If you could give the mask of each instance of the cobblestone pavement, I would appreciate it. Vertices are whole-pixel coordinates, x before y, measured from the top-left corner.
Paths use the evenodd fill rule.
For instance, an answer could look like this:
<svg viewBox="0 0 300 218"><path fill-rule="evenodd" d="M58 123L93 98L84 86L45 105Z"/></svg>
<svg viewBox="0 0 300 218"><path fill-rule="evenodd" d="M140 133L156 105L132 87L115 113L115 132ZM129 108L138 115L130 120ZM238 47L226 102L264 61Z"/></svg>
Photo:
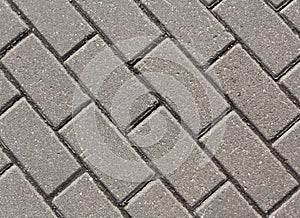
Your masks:
<svg viewBox="0 0 300 218"><path fill-rule="evenodd" d="M102 0L0 0L0 218L27 217L188 217L300 217L300 0Z"/></svg>

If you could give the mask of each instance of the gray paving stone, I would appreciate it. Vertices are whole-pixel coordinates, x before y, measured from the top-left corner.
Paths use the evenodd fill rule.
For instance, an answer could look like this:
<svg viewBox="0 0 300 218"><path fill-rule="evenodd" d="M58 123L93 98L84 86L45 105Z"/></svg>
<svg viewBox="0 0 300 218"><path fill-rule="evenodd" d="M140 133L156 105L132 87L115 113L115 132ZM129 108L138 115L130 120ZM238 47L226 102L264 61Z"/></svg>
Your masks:
<svg viewBox="0 0 300 218"><path fill-rule="evenodd" d="M300 144L299 146L300 140L300 122L299 122L287 132L277 141L275 143L273 146L285 157L290 165L300 174Z"/></svg>
<svg viewBox="0 0 300 218"><path fill-rule="evenodd" d="M3 153L1 149L0 150L0 170L7 164L10 162L10 161L7 156Z"/></svg>
<svg viewBox="0 0 300 218"><path fill-rule="evenodd" d="M76 2L78 2L97 24L108 36L122 51L128 58L132 58L134 54L140 51L144 48L153 40L161 34L158 28L148 19L134 2L133 0L112 1L114 0L102 1L101 3L90 0L80 0Z"/></svg>
<svg viewBox="0 0 300 218"><path fill-rule="evenodd" d="M0 136L4 143L14 154L45 191L46 193L50 193L59 185L67 179L70 175L76 171L79 167L75 160L73 160L71 156L64 147L57 139L54 134L31 108L25 100L21 100L14 105L15 106L4 113L0 121Z"/></svg>
<svg viewBox="0 0 300 218"><path fill-rule="evenodd" d="M153 113L143 122L132 131L129 135L154 163L169 180L182 196L186 199L189 204L193 204L218 184L221 180L225 178L209 160L207 156L202 152L198 146L179 125L173 117L163 108L160 108Z"/></svg>
<svg viewBox="0 0 300 218"><path fill-rule="evenodd" d="M299 55L300 44L300 40L282 20L276 15L274 11L270 8L261 0L225 0L214 9L240 37L272 71L274 75L278 75L284 67ZM236 18L237 14L239 15L239 19Z"/></svg>
<svg viewBox="0 0 300 218"><path fill-rule="evenodd" d="M111 191L116 197L120 200L127 196L136 186L153 174L136 154L130 145L110 122L94 105L91 105L85 109L61 130L62 134L70 144L84 159L91 167L101 180Z"/></svg>
<svg viewBox="0 0 300 218"><path fill-rule="evenodd" d="M88 174L84 174L79 178L58 196L54 198L54 202L62 212L65 216L70 217L106 217L108 218L115 217L113 218L122 217L118 209L113 206L112 204L98 188L91 178Z"/></svg>
<svg viewBox="0 0 300 218"><path fill-rule="evenodd" d="M18 94L18 92L12 84L8 81L4 75L3 71L1 69L0 71L0 109L3 106L11 99L16 95Z"/></svg>
<svg viewBox="0 0 300 218"><path fill-rule="evenodd" d="M270 2L271 2L276 6L277 6L283 2L287 1L285 0L270 0Z"/></svg>
<svg viewBox="0 0 300 218"><path fill-rule="evenodd" d="M228 107L227 103L225 101L206 80L202 75L192 64L171 41L166 40L156 48L139 63L138 63L137 67L154 87L168 102L176 111L180 115L182 120L188 125L195 134L197 134L213 121L217 117L221 115Z"/></svg>
<svg viewBox="0 0 300 218"><path fill-rule="evenodd" d="M286 7L283 11L282 9L282 13L287 16L288 19L295 25L298 30L300 30L300 2L299 0L295 0Z"/></svg>
<svg viewBox="0 0 300 218"><path fill-rule="evenodd" d="M180 42L182 42L200 63L204 64L231 41L232 37L223 27L198 0L187 1L181 0L173 1L172 4L167 1L157 1L145 0L143 1L146 5L171 32L177 37Z"/></svg>
<svg viewBox="0 0 300 218"><path fill-rule="evenodd" d="M287 218L285 217L294 218L298 218L300 215L300 211L299 207L300 203L300 191L299 191L290 199L281 207L274 213L269 217L274 218Z"/></svg>
<svg viewBox="0 0 300 218"><path fill-rule="evenodd" d="M80 104L87 100L87 97L83 96L83 94L75 96L75 91L78 89L75 83L60 64L56 60L33 35L31 35L11 51L3 58L3 62L13 75L20 83L55 126L59 124L62 120L72 113L73 109ZM75 103L75 97L79 99L78 105Z"/></svg>
<svg viewBox="0 0 300 218"><path fill-rule="evenodd" d="M33 23L36 27L39 30L61 55L63 55L67 52L79 42L87 35L92 32L92 29L78 13L70 4L68 1L54 0L49 1L31 0L25 1L17 0L13 2L15 2L25 14Z"/></svg>
<svg viewBox="0 0 300 218"><path fill-rule="evenodd" d="M239 45L234 48L220 60L208 70L208 74L216 81L224 91L233 101L236 105L260 131L267 139L271 139L288 124L299 114L299 110L296 107L285 95L278 87L274 81L260 68L243 49Z"/></svg>
<svg viewBox="0 0 300 218"><path fill-rule="evenodd" d="M210 217L214 218L215 217L234 218L247 217L260 217L250 206L234 187L233 185L228 182L220 188L201 205L196 211L197 215L202 218Z"/></svg>
<svg viewBox="0 0 300 218"><path fill-rule="evenodd" d="M239 182L246 192L250 194L254 200L258 203L263 210L266 211L271 208L274 204L284 197L298 183L287 172L281 165L279 161L275 159L268 149L243 121L234 113L230 113L225 121L223 120L208 133L203 140L206 145L209 149L217 149L215 156L226 168L232 175ZM215 144L214 141L206 142L206 137L218 137L221 133L222 138L219 142L219 144Z"/></svg>
<svg viewBox="0 0 300 218"><path fill-rule="evenodd" d="M141 192L140 192L132 199L130 201L126 208L132 217L138 217L136 218L142 217L153 218L157 217L162 218L166 218L181 217L179 218L191 217L185 209L181 206L167 189L163 185L159 180L149 183Z"/></svg>
<svg viewBox="0 0 300 218"><path fill-rule="evenodd" d="M300 101L300 63L295 66L282 78L281 83L285 85L296 98Z"/></svg>
<svg viewBox="0 0 300 218"><path fill-rule="evenodd" d="M156 103L155 99L149 92L144 85L141 84L138 80L122 63L105 44L97 35L68 60L67 63L110 113L119 124L123 130L130 122L136 118L143 112Z"/></svg>
<svg viewBox="0 0 300 218"><path fill-rule="evenodd" d="M0 203L0 217L33 217L56 217L48 206L44 203L42 199L22 174L22 172L16 167L11 167L0 179L0 196L1 194Z"/></svg>
<svg viewBox="0 0 300 218"><path fill-rule="evenodd" d="M0 12L1 16L0 23L1 28L0 29L0 49L8 43L20 33L26 30L25 26L18 18L10 8L8 4L5 0L1 0L0 3Z"/></svg>

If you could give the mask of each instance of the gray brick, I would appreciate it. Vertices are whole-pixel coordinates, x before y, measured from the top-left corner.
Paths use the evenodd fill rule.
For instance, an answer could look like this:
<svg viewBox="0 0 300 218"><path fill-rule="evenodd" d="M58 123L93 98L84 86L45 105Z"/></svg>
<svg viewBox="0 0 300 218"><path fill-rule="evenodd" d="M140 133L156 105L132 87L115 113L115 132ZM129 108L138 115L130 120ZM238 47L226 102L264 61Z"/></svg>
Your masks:
<svg viewBox="0 0 300 218"><path fill-rule="evenodd" d="M299 209L300 202L300 191L299 191L290 199L274 213L269 217L274 218L287 218L285 217L294 218L298 218L300 215L300 207Z"/></svg>
<svg viewBox="0 0 300 218"><path fill-rule="evenodd" d="M300 2L299 0L295 0L285 8L282 12L296 27L299 31L300 29Z"/></svg>
<svg viewBox="0 0 300 218"><path fill-rule="evenodd" d="M166 40L156 48L139 63L137 67L154 87L168 102L176 111L180 115L182 119L191 129L196 135L213 121L217 117L226 110L228 106L224 99L220 96L201 74L192 64L171 41Z"/></svg>
<svg viewBox="0 0 300 218"><path fill-rule="evenodd" d="M24 31L25 31L25 29L24 25L18 18L10 8L7 2L3 0L1 0L0 3L0 12L1 16L0 23L1 28L0 29L0 49L8 43L20 33Z"/></svg>
<svg viewBox="0 0 300 218"><path fill-rule="evenodd" d="M6 156L2 151L0 148L0 170L7 164L10 162L8 158L7 156L6 158Z"/></svg>
<svg viewBox="0 0 300 218"><path fill-rule="evenodd" d="M154 163L169 180L182 196L192 205L218 184L221 180L225 178L209 160L207 156L202 152L198 146L179 125L173 117L164 108L159 108L158 110L151 114L148 118L132 131L129 135Z"/></svg>
<svg viewBox="0 0 300 218"><path fill-rule="evenodd" d="M127 196L136 186L153 174L135 153L131 146L103 114L94 106L92 105L85 109L61 130L62 134L70 144L84 159L91 167L101 180L110 190L120 200Z"/></svg>
<svg viewBox="0 0 300 218"><path fill-rule="evenodd" d="M299 122L286 133L273 145L287 160L290 165L300 174L300 148L299 144L300 140L300 122Z"/></svg>
<svg viewBox="0 0 300 218"><path fill-rule="evenodd" d="M181 217L179 218L192 217L188 213L176 200L171 194L163 185L159 180L150 183L130 201L126 208L132 217L139 217L156 218L154 217L166 218Z"/></svg>
<svg viewBox="0 0 300 218"><path fill-rule="evenodd" d="M49 193L68 178L71 174L79 168L78 164L73 160L71 156L64 147L57 139L54 134L23 99L15 104L13 108L9 109L2 117L0 121L0 135L4 143L14 154L45 191L47 193Z"/></svg>
<svg viewBox="0 0 300 218"><path fill-rule="evenodd" d="M80 3L84 10L88 12L91 17L97 24L108 36L124 53L128 58L130 58L145 47L160 34L159 29L148 19L134 2L133 0L128 0L116 1L110 0L99 3L92 0L79 0L78 2Z"/></svg>
<svg viewBox="0 0 300 218"><path fill-rule="evenodd" d="M1 194L0 203L0 217L45 217L56 217L47 205L43 201L42 199L33 188L25 178L17 167L13 167L0 177L0 196Z"/></svg>
<svg viewBox="0 0 300 218"><path fill-rule="evenodd" d="M270 8L261 0L226 0L217 6L215 10L227 23L243 40L256 54L272 71L274 75L278 75L283 68L299 55L300 44L300 40L282 20L276 15L274 11ZM238 13L240 19L235 19Z"/></svg>
<svg viewBox="0 0 300 218"><path fill-rule="evenodd" d="M4 72L0 70L0 109L5 104L12 98L16 95L18 94L18 92L15 88L6 78L3 73Z"/></svg>
<svg viewBox="0 0 300 218"><path fill-rule="evenodd" d="M76 11L70 4L68 1L54 0L48 1L32 0L24 1L20 0L16 0L15 2L25 14L33 23L37 28L39 30L61 55L63 55L67 52L73 47L88 34L92 32L92 29L85 21Z"/></svg>
<svg viewBox="0 0 300 218"><path fill-rule="evenodd" d="M72 113L73 109L78 105L74 103L80 104L88 99L79 92L75 83L67 73L66 71L56 60L32 34L30 37L25 40L3 58L3 62L17 80L33 99L55 126L59 124L62 120ZM80 93L76 95L75 93Z"/></svg>
<svg viewBox="0 0 300 218"><path fill-rule="evenodd" d="M266 211L271 208L274 204L284 197L298 183L287 172L282 166L279 161L275 159L266 146L236 114L232 113L228 115L227 119L223 120L212 129L203 140L208 148L209 149L217 149L215 156L226 168L232 175L239 182L246 192L250 194L254 200L258 203L263 210ZM206 137L219 137L221 133L222 138L216 145L214 141L206 142Z"/></svg>
<svg viewBox="0 0 300 218"><path fill-rule="evenodd" d="M295 66L282 78L281 83L285 85L296 98L300 101L300 63Z"/></svg>
<svg viewBox="0 0 300 218"><path fill-rule="evenodd" d="M111 203L105 196L97 187L90 176L85 174L79 178L58 196L54 200L54 202L62 212L65 216L70 217L105 217L109 218L112 217L116 218L118 217L122 217L118 209L114 207Z"/></svg>
<svg viewBox="0 0 300 218"><path fill-rule="evenodd" d="M250 206L234 187L233 185L228 182L220 188L201 205L196 211L197 215L202 218L211 217L237 218L242 217L260 217Z"/></svg>
<svg viewBox="0 0 300 218"><path fill-rule="evenodd" d="M144 2L149 8L168 29L177 37L179 41L183 43L194 56L202 64L206 63L210 59L219 51L229 43L232 39L231 35L224 28L198 0L185 1L181 0L173 1L171 5L168 1L158 1L144 0Z"/></svg>
<svg viewBox="0 0 300 218"><path fill-rule="evenodd" d="M260 131L266 138L270 139L273 137L296 117L299 113L299 111L296 107L285 95L278 87L274 81L260 68L243 49L239 45L235 47L212 67L208 72L221 87L229 97L233 100L236 105Z"/></svg>
<svg viewBox="0 0 300 218"><path fill-rule="evenodd" d="M79 76L86 86L87 86L110 113L123 129L133 120L139 115L150 107L156 102L155 98L151 95L144 85L141 84L138 80L122 63L97 35L69 59L68 59L67 63L72 69Z"/></svg>

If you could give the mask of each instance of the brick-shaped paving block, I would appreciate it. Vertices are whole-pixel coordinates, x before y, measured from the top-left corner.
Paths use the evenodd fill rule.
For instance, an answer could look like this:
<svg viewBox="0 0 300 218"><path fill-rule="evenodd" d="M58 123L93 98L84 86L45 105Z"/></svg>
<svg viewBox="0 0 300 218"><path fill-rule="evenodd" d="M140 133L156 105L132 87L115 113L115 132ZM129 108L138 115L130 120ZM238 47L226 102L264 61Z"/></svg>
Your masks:
<svg viewBox="0 0 300 218"><path fill-rule="evenodd" d="M0 178L0 217L46 217L44 218L56 217L51 210L30 184L25 178L20 170L16 167L12 167L3 175Z"/></svg>
<svg viewBox="0 0 300 218"><path fill-rule="evenodd" d="M282 78L281 83L286 87L287 87L290 92L300 101L300 63L299 63L295 66Z"/></svg>
<svg viewBox="0 0 300 218"><path fill-rule="evenodd" d="M242 48L238 45L230 51L208 70L208 74L214 79L234 103L260 131L267 139L271 139L277 134L297 116L300 112L294 104L286 96L279 88L275 82L260 68Z"/></svg>
<svg viewBox="0 0 300 218"><path fill-rule="evenodd" d="M186 199L189 204L193 204L218 184L221 180L225 178L212 163L201 149L179 125L172 115L162 108L160 108L153 113L132 131L129 135L153 162L166 177L180 194Z"/></svg>
<svg viewBox="0 0 300 218"><path fill-rule="evenodd" d="M300 201L300 191L299 191L295 194L286 202L274 213L269 217L274 218L283 218L287 217L292 218L296 218L300 217L300 207L299 209Z"/></svg>
<svg viewBox="0 0 300 218"><path fill-rule="evenodd" d="M44 190L46 193L50 193L59 185L63 182L73 173L79 168L79 166L66 149L55 136L51 129L46 125L24 99L15 104L12 108L5 112L0 120L0 136L4 143L14 154L25 167L27 171L31 174Z"/></svg>
<svg viewBox="0 0 300 218"><path fill-rule="evenodd" d="M287 6L283 11L282 9L282 13L295 25L298 30L300 30L300 2L299 0L295 0Z"/></svg>
<svg viewBox="0 0 300 218"><path fill-rule="evenodd" d="M67 63L83 82L110 113L123 130L132 121L149 108L153 106L156 101L143 84L138 81L138 80L122 63L113 53L110 48L106 46L102 39L96 36L71 57L67 61Z"/></svg>
<svg viewBox="0 0 300 218"><path fill-rule="evenodd" d="M9 5L5 0L1 0L0 3L0 12L1 16L0 23L1 28L0 29L0 52L2 48L2 47L9 43L12 39L16 37L26 29L24 23L21 22L17 16L12 10Z"/></svg>
<svg viewBox="0 0 300 218"><path fill-rule="evenodd" d="M1 149L0 150L0 171L1 173L1 169L4 167L6 167L4 166L10 162L10 161L7 156L3 153Z"/></svg>
<svg viewBox="0 0 300 218"><path fill-rule="evenodd" d="M173 1L171 4L167 1L156 1L146 0L142 1L158 18L179 40L201 64L204 64L213 57L233 39L232 37L225 29L198 0L185 1L181 0Z"/></svg>
<svg viewBox="0 0 300 218"><path fill-rule="evenodd" d="M273 156L266 146L235 113L230 113L225 121L223 120L219 123L205 136L203 140L208 149L216 149L215 156L225 167L240 184L245 189L264 211L268 210L281 199L293 188L298 184L293 178L283 167L279 161ZM206 141L208 136L211 137L221 137L221 140L217 141L218 145L214 140L210 141Z"/></svg>
<svg viewBox="0 0 300 218"><path fill-rule="evenodd" d="M163 185L159 180L157 180L149 184L132 199L130 201L126 208L130 215L137 218L142 217L152 218L161 217L167 218L180 217L180 218L191 217L189 214L172 195Z"/></svg>
<svg viewBox="0 0 300 218"><path fill-rule="evenodd" d="M7 103L15 96L19 93L18 92L14 86L8 81L4 75L3 71L1 69L0 71L0 108L2 107Z"/></svg>
<svg viewBox="0 0 300 218"><path fill-rule="evenodd" d="M66 217L122 217L118 209L113 206L112 204L99 189L93 181L89 175L85 174L80 177L72 184L55 198L53 202L54 202Z"/></svg>
<svg viewBox="0 0 300 218"><path fill-rule="evenodd" d="M72 113L73 109L80 104L87 100L87 97L80 95L79 88L78 89L74 80L68 75L66 71L54 57L50 52L46 50L37 38L32 35L23 41L11 51L3 58L3 62L22 86L42 110L43 112L50 120L56 126L65 118Z"/></svg>
<svg viewBox="0 0 300 218"><path fill-rule="evenodd" d="M271 69L273 74L277 76L289 63L299 55L300 44L300 40L284 22L280 18L276 13L261 0L226 0L217 6L215 10L222 18L254 52L262 61L268 67ZM239 15L239 19L236 18L237 14Z"/></svg>
<svg viewBox="0 0 300 218"><path fill-rule="evenodd" d="M49 1L31 0L25 1L19 0L14 1L25 14L32 22L36 27L46 38L51 45L62 55L63 55L67 52L79 42L87 35L93 31L92 29L79 14L70 4L68 1L54 0Z"/></svg>
<svg viewBox="0 0 300 218"><path fill-rule="evenodd" d="M137 67L154 87L168 102L180 116L183 121L188 125L195 134L197 134L211 123L229 107L225 101L207 81L202 75L183 54L170 40L166 40L145 57L137 66Z"/></svg>
<svg viewBox="0 0 300 218"><path fill-rule="evenodd" d="M197 215L202 218L211 217L226 217L230 218L249 217L260 217L251 207L241 195L234 187L233 185L228 182L220 188L201 205L196 211Z"/></svg>
<svg viewBox="0 0 300 218"><path fill-rule="evenodd" d="M294 126L287 132L277 141L275 143L273 146L282 154L284 158L286 158L288 163L300 174L300 122L299 122Z"/></svg>
<svg viewBox="0 0 300 218"><path fill-rule="evenodd" d="M61 134L65 137L68 142L82 158L86 161L101 180L118 199L120 200L127 196L134 188L153 174L136 154L127 141L101 112L93 105L91 105L85 109L61 130Z"/></svg>
<svg viewBox="0 0 300 218"><path fill-rule="evenodd" d="M161 34L159 30L147 17L132 0L126 1L116 1L110 0L99 3L92 0L80 0L76 2L78 2L82 7L91 17L96 23L108 36L122 51L125 55L129 58L133 57L136 53L140 51L144 48L153 40Z"/></svg>

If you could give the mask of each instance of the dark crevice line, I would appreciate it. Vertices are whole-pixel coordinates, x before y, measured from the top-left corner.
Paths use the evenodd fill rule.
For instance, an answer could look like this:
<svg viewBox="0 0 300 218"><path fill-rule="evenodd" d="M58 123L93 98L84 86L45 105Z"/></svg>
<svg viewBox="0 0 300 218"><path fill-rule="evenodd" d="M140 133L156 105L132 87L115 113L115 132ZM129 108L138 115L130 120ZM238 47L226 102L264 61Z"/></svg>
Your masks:
<svg viewBox="0 0 300 218"><path fill-rule="evenodd" d="M3 105L0 109L0 116L6 111L10 108L19 100L23 97L22 95L18 94L16 94L16 95Z"/></svg>
<svg viewBox="0 0 300 218"><path fill-rule="evenodd" d="M279 16L279 20L280 18L292 31L292 32L298 36L299 39L300 37L300 30L294 25L292 21L291 21L282 13L275 13Z"/></svg>
<svg viewBox="0 0 300 218"><path fill-rule="evenodd" d="M285 86L284 84L280 83L279 84L279 88L280 88L282 92L284 92L287 97L300 109L300 102L296 96L292 93L290 89Z"/></svg>
<svg viewBox="0 0 300 218"><path fill-rule="evenodd" d="M293 1L294 0L287 0L283 1L277 5L275 4L270 0L264 0L264 2L276 12L280 11L281 10Z"/></svg>
<svg viewBox="0 0 300 218"><path fill-rule="evenodd" d="M195 210L205 201L209 198L220 188L228 181L228 179L224 179L222 180L212 189L207 193L192 206L193 210Z"/></svg>
<svg viewBox="0 0 300 218"><path fill-rule="evenodd" d="M0 139L0 148L2 148L3 152L7 155L14 165L16 165L22 172L27 180L34 188L43 198L46 204L50 207L57 217L61 218L65 217L64 216L61 212L52 202L47 199L47 195L44 190L40 187L38 183L33 177L27 170L26 168L18 159L13 153L5 144L1 138Z"/></svg>
<svg viewBox="0 0 300 218"><path fill-rule="evenodd" d="M13 166L13 163L9 163L7 164L1 168L0 169L0 177L2 175Z"/></svg>
<svg viewBox="0 0 300 218"><path fill-rule="evenodd" d="M292 2L295 0L287 0L285 1L284 1L280 4L278 6L276 10L276 11L280 11L284 9L286 7Z"/></svg>
<svg viewBox="0 0 300 218"><path fill-rule="evenodd" d="M283 69L279 74L274 80L277 82L285 75L295 66L299 63L300 63L300 55L299 55L291 61L288 65L283 68Z"/></svg>
<svg viewBox="0 0 300 218"><path fill-rule="evenodd" d="M13 39L2 48L0 50L0 61L5 55L5 54L13 48L20 42L28 36L31 32L29 29L26 29L26 30L20 33Z"/></svg>
<svg viewBox="0 0 300 218"><path fill-rule="evenodd" d="M77 170L68 178L62 183L52 192L47 196L47 201L48 199L51 203L55 197L56 197L69 186L78 178L84 174L85 172L86 171L82 168L80 168Z"/></svg>
<svg viewBox="0 0 300 218"><path fill-rule="evenodd" d="M64 62L80 49L89 41L95 36L98 34L95 32L93 32L88 35L84 37L84 38L65 54L62 57L62 59Z"/></svg>
<svg viewBox="0 0 300 218"><path fill-rule="evenodd" d="M222 2L222 0L216 0L210 3L210 4L205 1L207 0L198 0L203 3L207 8L212 9Z"/></svg>
<svg viewBox="0 0 300 218"><path fill-rule="evenodd" d="M278 209L286 202L295 194L297 193L300 188L300 185L299 185L295 187L291 190L279 201L270 209L267 212L268 217L270 215Z"/></svg>

